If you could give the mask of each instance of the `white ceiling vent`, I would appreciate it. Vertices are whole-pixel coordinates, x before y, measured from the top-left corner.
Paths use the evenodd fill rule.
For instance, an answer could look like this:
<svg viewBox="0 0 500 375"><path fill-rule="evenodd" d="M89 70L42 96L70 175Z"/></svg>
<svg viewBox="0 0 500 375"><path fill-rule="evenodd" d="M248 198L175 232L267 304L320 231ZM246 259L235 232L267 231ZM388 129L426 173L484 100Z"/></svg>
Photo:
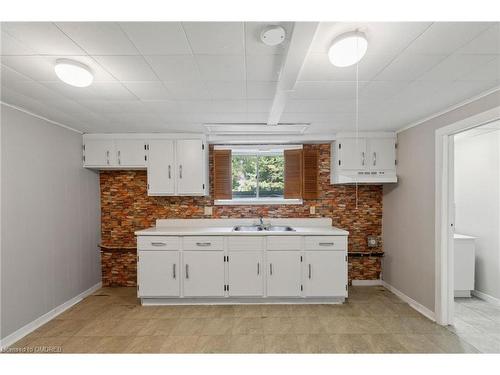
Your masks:
<svg viewBox="0 0 500 375"><path fill-rule="evenodd" d="M262 32L261 33L261 41L265 44L269 46L275 46L280 44L284 41L286 36L286 32L284 28L280 26L269 26L265 28L264 28Z"/></svg>

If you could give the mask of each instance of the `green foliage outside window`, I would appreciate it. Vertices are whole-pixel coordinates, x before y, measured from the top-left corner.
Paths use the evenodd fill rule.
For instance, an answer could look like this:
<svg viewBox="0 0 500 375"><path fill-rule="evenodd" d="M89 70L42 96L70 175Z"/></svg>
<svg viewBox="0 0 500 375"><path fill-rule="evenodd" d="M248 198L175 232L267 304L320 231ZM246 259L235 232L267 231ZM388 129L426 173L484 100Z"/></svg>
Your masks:
<svg viewBox="0 0 500 375"><path fill-rule="evenodd" d="M284 183L284 158L282 154L280 155L233 155L232 160L232 182L233 198L260 198L283 197Z"/></svg>

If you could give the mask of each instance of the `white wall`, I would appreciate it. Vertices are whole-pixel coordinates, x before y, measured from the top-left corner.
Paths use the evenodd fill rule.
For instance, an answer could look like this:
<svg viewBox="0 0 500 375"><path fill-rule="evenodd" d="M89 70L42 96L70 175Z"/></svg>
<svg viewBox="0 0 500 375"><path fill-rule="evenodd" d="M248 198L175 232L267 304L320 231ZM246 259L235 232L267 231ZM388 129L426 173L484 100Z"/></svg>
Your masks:
<svg viewBox="0 0 500 375"><path fill-rule="evenodd" d="M96 284L100 282L100 256L98 246L100 235L99 183L97 174L82 168L81 153L82 138L80 134L3 105L1 105L1 302L1 338L5 337Z"/></svg>
<svg viewBox="0 0 500 375"><path fill-rule="evenodd" d="M500 298L500 130L493 131L473 129L455 137L455 232L477 237L476 245L475 289L496 298Z"/></svg>
<svg viewBox="0 0 500 375"><path fill-rule="evenodd" d="M435 255L434 251L435 223L435 130L496 107L500 104L500 90L429 120L421 124L398 133L398 147L397 151L399 184L384 186L383 209L383 239L385 255L383 266L383 277L384 281L432 311L435 311Z"/></svg>

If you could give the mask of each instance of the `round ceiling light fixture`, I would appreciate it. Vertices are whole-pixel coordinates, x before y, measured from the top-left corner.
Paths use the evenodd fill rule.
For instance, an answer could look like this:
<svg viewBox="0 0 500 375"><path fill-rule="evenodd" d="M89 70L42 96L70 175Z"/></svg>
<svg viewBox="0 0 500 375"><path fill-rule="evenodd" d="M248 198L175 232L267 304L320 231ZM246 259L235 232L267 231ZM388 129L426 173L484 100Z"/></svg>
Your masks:
<svg viewBox="0 0 500 375"><path fill-rule="evenodd" d="M55 72L59 79L68 84L77 87L86 87L90 85L93 81L94 77L90 69L85 65L75 61L66 59L58 59L54 68Z"/></svg>
<svg viewBox="0 0 500 375"><path fill-rule="evenodd" d="M264 28L260 35L261 41L265 44L269 46L275 46L280 44L284 41L286 36L286 32L284 28L280 26L269 26L265 28Z"/></svg>
<svg viewBox="0 0 500 375"><path fill-rule="evenodd" d="M328 52L328 56L331 63L338 67L346 67L355 64L361 60L367 51L368 43L365 34L357 31L343 34L336 38L333 42Z"/></svg>

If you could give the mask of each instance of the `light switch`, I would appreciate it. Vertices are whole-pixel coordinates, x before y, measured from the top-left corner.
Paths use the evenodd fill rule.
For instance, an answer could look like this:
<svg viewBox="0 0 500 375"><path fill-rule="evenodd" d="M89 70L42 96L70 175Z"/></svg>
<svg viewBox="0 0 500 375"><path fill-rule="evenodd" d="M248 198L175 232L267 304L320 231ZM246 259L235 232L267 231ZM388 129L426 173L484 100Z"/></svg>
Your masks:
<svg viewBox="0 0 500 375"><path fill-rule="evenodd" d="M310 214L313 215L315 214L315 206L310 206Z"/></svg>
<svg viewBox="0 0 500 375"><path fill-rule="evenodd" d="M211 216L213 212L213 207L211 206L205 206L204 209L204 215L209 216Z"/></svg>

